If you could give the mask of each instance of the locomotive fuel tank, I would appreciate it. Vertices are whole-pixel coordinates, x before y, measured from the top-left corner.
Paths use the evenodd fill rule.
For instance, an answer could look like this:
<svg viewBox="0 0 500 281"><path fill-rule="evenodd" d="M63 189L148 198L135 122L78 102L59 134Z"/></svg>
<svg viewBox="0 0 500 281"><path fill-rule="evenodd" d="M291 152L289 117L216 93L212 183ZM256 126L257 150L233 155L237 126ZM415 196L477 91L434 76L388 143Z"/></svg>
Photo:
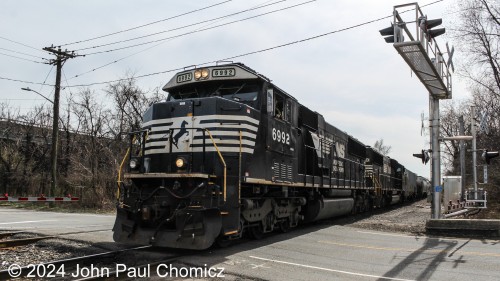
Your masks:
<svg viewBox="0 0 500 281"><path fill-rule="evenodd" d="M319 199L313 200L308 202L305 212L304 219L305 222L310 222L324 219L339 216L345 215L351 213L352 209L354 205L354 198L330 198L328 199Z"/></svg>

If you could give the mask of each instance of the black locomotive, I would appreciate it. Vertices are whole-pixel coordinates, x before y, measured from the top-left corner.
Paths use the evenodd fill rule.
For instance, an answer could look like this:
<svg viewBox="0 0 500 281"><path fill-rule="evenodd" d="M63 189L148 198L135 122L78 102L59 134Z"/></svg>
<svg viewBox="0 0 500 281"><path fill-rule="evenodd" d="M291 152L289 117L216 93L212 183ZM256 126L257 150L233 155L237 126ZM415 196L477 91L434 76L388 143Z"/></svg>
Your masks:
<svg viewBox="0 0 500 281"><path fill-rule="evenodd" d="M395 160L386 157L325 121L322 115L302 105L293 97L273 84L269 79L239 62L183 71L175 75L162 89L170 94L166 101L152 105L143 116L142 130L130 134L130 148L124 161L128 167L123 179L119 178L119 198L116 221L113 229L115 241L175 248L206 249L216 241L221 243L242 237L245 233L256 238L275 229L286 231L301 223L379 208L411 198L423 196L425 192L422 187L425 180L417 181L417 176Z"/></svg>

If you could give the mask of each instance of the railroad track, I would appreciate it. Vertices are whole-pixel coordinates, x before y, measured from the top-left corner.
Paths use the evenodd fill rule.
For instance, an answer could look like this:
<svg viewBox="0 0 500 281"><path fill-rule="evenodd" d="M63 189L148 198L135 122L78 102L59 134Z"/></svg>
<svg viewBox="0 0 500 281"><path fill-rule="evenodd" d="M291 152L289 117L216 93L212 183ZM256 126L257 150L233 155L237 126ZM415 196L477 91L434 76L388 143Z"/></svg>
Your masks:
<svg viewBox="0 0 500 281"><path fill-rule="evenodd" d="M54 238L54 236L46 236L44 237L28 238L0 241L0 249L11 248L13 247L24 246L35 243L42 240Z"/></svg>
<svg viewBox="0 0 500 281"><path fill-rule="evenodd" d="M0 270L0 280L8 280L16 278L27 279L50 279L55 281L60 280L112 280L137 279L133 277L150 277L159 276L164 279L169 274L167 270L176 266L174 262L187 253L182 250L170 250L166 253L151 246L139 246L125 249L50 261L27 265L26 261L22 266L15 264L10 264L8 269ZM81 231L61 233L53 236L48 236L32 238L0 241L0 252L2 243L13 243L19 241L23 241L27 243L19 243L15 246L20 246L46 239L58 238L62 238L66 240L68 235L109 230L94 230L90 231ZM12 232L0 233L0 239L9 238L19 234L34 234L27 232L20 231ZM187 273L190 268L189 266L185 268L181 267L182 274ZM198 270L208 270L200 267ZM8 245L13 248L13 244Z"/></svg>
<svg viewBox="0 0 500 281"><path fill-rule="evenodd" d="M0 233L0 239L1 239L12 236L23 232L19 231L16 231L18 232L8 232Z"/></svg>
<svg viewBox="0 0 500 281"><path fill-rule="evenodd" d="M16 267L0 271L0 280L7 280L14 277L39 278L49 278L55 280L59 279L64 280L68 280L73 275L77 275L76 278L83 274L77 274L75 273L78 268L92 268L88 265L93 265L100 262L100 268L104 268L107 260L110 265L116 260L118 255L135 251L139 251L151 248L151 246L141 246L139 247L135 247L113 251L70 258L52 261L34 265L22 266L14 266ZM86 280L85 277L82 279L75 279L78 280ZM91 278L90 280L95 280Z"/></svg>
<svg viewBox="0 0 500 281"><path fill-rule="evenodd" d="M69 235L87 233L106 231L108 231L111 229L106 229L104 230L100 230L82 231L62 233L56 235L36 237L32 238L14 239L0 241L0 249L10 248L15 247L24 246L32 244L42 240L57 238L67 239L65 236ZM2 239L24 233L29 234L34 234L34 233L19 231L14 232L8 232L0 233L0 239Z"/></svg>

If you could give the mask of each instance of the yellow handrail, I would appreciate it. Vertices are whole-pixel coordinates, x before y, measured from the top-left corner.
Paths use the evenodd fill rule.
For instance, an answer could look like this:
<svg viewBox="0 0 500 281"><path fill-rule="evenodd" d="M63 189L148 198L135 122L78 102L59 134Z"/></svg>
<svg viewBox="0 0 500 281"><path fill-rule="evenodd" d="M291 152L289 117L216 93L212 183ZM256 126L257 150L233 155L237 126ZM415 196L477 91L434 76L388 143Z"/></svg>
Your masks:
<svg viewBox="0 0 500 281"><path fill-rule="evenodd" d="M224 169L223 188L223 192L224 202L226 202L226 169L227 169L225 161L211 134L208 129L205 128L205 130L208 134L216 150L223 165Z"/></svg>
<svg viewBox="0 0 500 281"><path fill-rule="evenodd" d="M118 171L117 186L116 198L119 199L120 193L120 184L122 183L121 178L121 174L123 167L124 164L130 152L130 147L129 147L124 157L123 158Z"/></svg>
<svg viewBox="0 0 500 281"><path fill-rule="evenodd" d="M382 193L382 187L380 182L378 178L379 177L376 177L374 173L372 173L372 177L375 187L375 191L376 195L379 195L379 197Z"/></svg>
<svg viewBox="0 0 500 281"><path fill-rule="evenodd" d="M121 178L121 173L123 169L123 166L130 152L130 148L129 146L125 155L122 160L118 171L117 186L116 198L119 199L120 193L120 184L122 183ZM131 143L134 143L136 139L136 137L135 135Z"/></svg>

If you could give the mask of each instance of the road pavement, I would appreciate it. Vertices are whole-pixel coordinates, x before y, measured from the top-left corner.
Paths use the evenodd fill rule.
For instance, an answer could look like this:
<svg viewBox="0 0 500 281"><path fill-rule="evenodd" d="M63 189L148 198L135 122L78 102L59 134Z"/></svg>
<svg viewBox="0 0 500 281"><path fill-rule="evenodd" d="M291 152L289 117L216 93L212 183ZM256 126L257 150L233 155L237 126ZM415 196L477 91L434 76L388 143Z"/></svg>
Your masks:
<svg viewBox="0 0 500 281"><path fill-rule="evenodd" d="M417 236L355 228L340 224L335 220L329 220L297 228L287 233L272 234L259 241L246 239L227 248L190 252L179 260L179 266L223 268L226 278L220 280L235 280L234 275L249 280L414 280L500 280L500 241L484 239L463 239L439 237ZM105 215L41 212L0 207L0 230L5 231L22 230L47 234L57 234L88 230L95 230L95 232L77 235L78 239L99 243L113 242L111 230L114 220L114 215ZM166 248L165 252L172 251Z"/></svg>

